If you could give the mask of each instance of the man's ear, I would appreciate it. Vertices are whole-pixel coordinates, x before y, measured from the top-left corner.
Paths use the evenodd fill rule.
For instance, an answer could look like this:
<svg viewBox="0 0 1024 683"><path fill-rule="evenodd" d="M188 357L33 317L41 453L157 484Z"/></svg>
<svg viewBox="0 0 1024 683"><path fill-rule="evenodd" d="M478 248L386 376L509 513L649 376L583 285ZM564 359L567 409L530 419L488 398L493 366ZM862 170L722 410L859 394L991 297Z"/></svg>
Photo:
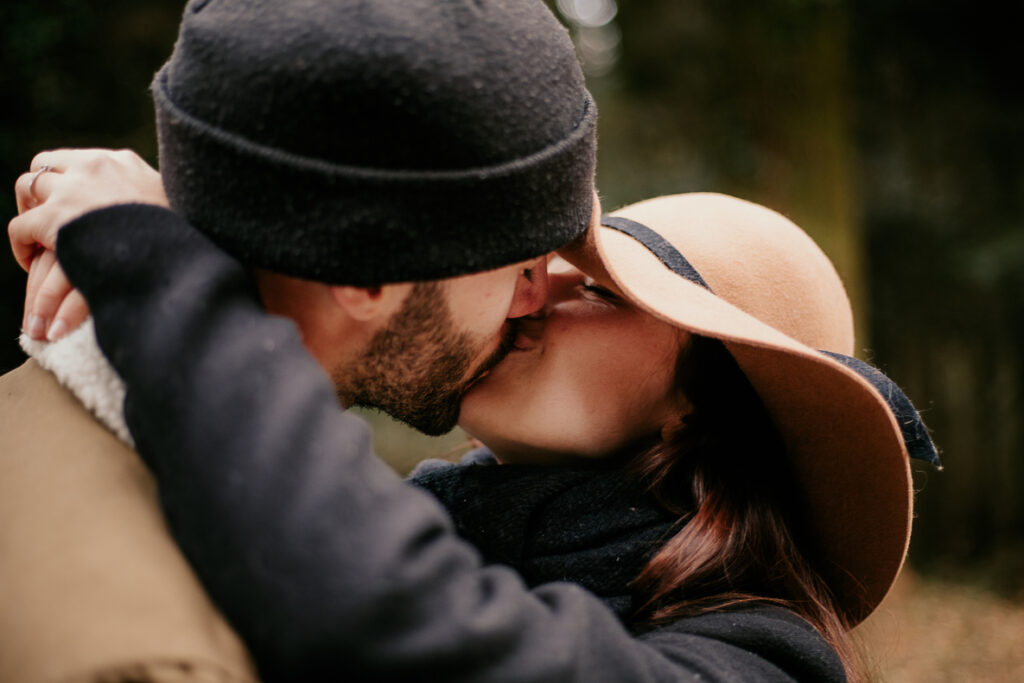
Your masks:
<svg viewBox="0 0 1024 683"><path fill-rule="evenodd" d="M339 286L330 286L329 291L336 304L352 319L362 322L371 322L376 319L385 320L398 310L412 288L410 283L400 283L369 287Z"/></svg>

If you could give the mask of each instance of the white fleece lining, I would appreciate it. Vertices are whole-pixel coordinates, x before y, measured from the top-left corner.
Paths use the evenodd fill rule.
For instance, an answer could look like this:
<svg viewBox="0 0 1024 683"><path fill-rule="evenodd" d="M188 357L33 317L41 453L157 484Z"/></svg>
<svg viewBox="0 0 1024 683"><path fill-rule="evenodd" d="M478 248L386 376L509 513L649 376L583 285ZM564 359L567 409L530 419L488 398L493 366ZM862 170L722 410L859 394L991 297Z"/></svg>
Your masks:
<svg viewBox="0 0 1024 683"><path fill-rule="evenodd" d="M123 408L125 392L124 384L101 351L96 340L93 322L91 317L70 334L55 342L32 340L23 333L19 340L22 349L42 367L54 374L58 381L66 388L104 425L122 441L134 449L134 443L124 419Z"/></svg>

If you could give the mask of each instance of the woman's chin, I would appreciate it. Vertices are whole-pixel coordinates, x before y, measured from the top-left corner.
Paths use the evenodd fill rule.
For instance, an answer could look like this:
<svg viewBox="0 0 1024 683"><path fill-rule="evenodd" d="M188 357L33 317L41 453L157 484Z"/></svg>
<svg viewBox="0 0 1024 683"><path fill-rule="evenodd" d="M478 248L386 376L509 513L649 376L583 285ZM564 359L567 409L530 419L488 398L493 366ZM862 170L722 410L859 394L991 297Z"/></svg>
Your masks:
<svg viewBox="0 0 1024 683"><path fill-rule="evenodd" d="M552 448L549 444L539 443L529 443L502 430L500 422L496 427L492 422L491 430L480 424L474 425L472 420L460 419L459 425L471 439L479 443L491 451L497 461L502 464L545 465L566 465L600 458L602 456L591 456L562 448Z"/></svg>
<svg viewBox="0 0 1024 683"><path fill-rule="evenodd" d="M459 426L467 435L471 439L478 442L492 452L499 463L522 462L529 460L536 461L536 453L531 454L532 449L528 446L509 439L509 435L502 432L500 420L474 420L472 410L467 413L464 409L459 421Z"/></svg>
<svg viewBox="0 0 1024 683"><path fill-rule="evenodd" d="M504 371L502 362L479 377L468 386L462 396L460 407L459 426L471 434L476 429L484 433L490 431L489 426L506 424L510 417L510 406L525 398L517 387L514 373L510 374Z"/></svg>
<svg viewBox="0 0 1024 683"><path fill-rule="evenodd" d="M479 394L479 385L473 385L464 395L460 407L458 426L471 438L486 444L487 438L491 431L487 428L487 424L493 424L494 420L493 415L488 420L488 412L485 408L485 402Z"/></svg>

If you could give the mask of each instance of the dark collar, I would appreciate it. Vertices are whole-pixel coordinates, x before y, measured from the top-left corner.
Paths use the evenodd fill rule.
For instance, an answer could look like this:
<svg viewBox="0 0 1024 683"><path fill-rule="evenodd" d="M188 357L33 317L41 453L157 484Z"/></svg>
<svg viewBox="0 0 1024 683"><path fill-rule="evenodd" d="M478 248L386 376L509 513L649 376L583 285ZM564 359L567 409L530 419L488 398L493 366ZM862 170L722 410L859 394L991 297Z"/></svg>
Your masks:
<svg viewBox="0 0 1024 683"><path fill-rule="evenodd" d="M573 581L595 594L625 620L633 610L628 585L637 576L656 548L668 538L674 518L660 509L635 481L618 466L611 468L600 466L562 467L496 464L491 453L484 450L471 452L460 465L439 461L427 461L415 470L409 481L433 493L448 510L460 535L478 549L487 564L506 564L519 572L530 587L553 581Z"/></svg>

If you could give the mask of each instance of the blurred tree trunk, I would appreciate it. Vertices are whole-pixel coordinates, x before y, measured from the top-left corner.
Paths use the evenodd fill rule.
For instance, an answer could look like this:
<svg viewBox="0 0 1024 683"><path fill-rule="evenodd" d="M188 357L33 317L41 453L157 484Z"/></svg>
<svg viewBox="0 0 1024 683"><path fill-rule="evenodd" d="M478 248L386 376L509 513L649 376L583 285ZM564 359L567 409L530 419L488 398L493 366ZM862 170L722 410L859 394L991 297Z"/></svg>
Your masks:
<svg viewBox="0 0 1024 683"><path fill-rule="evenodd" d="M864 259L864 237L861 220L856 151L850 125L851 105L849 93L847 23L842 8L837 6L819 14L807 25L802 37L791 46L788 58L791 64L792 94L780 102L778 107L763 111L765 132L758 143L762 148L754 186L748 191L767 206L784 207L792 219L807 231L830 257L843 280L853 308L856 334L855 352L860 356L870 345L870 332L866 307L868 298Z"/></svg>
<svg viewBox="0 0 1024 683"><path fill-rule="evenodd" d="M1024 84L1017 73L1016 29L1012 22L993 21L965 2L945 4L940 11L923 12L908 4L869 0L858 5L856 54L862 118L862 176L873 285L872 305L877 351L922 410L944 454L945 473L921 472L918 477L917 518L911 556L919 566L935 571L969 573L1000 589L1019 594L1024 587L1024 367L1024 142Z"/></svg>
<svg viewBox="0 0 1024 683"><path fill-rule="evenodd" d="M620 3L618 22L622 31L622 55L618 76L593 81L601 109L598 187L617 204L655 194L700 190L726 191L759 202L788 215L817 241L835 264L847 288L854 311L858 354L868 346L867 288L855 142L852 131L846 6L841 2L768 2L740 7L734 3L634 1Z"/></svg>

